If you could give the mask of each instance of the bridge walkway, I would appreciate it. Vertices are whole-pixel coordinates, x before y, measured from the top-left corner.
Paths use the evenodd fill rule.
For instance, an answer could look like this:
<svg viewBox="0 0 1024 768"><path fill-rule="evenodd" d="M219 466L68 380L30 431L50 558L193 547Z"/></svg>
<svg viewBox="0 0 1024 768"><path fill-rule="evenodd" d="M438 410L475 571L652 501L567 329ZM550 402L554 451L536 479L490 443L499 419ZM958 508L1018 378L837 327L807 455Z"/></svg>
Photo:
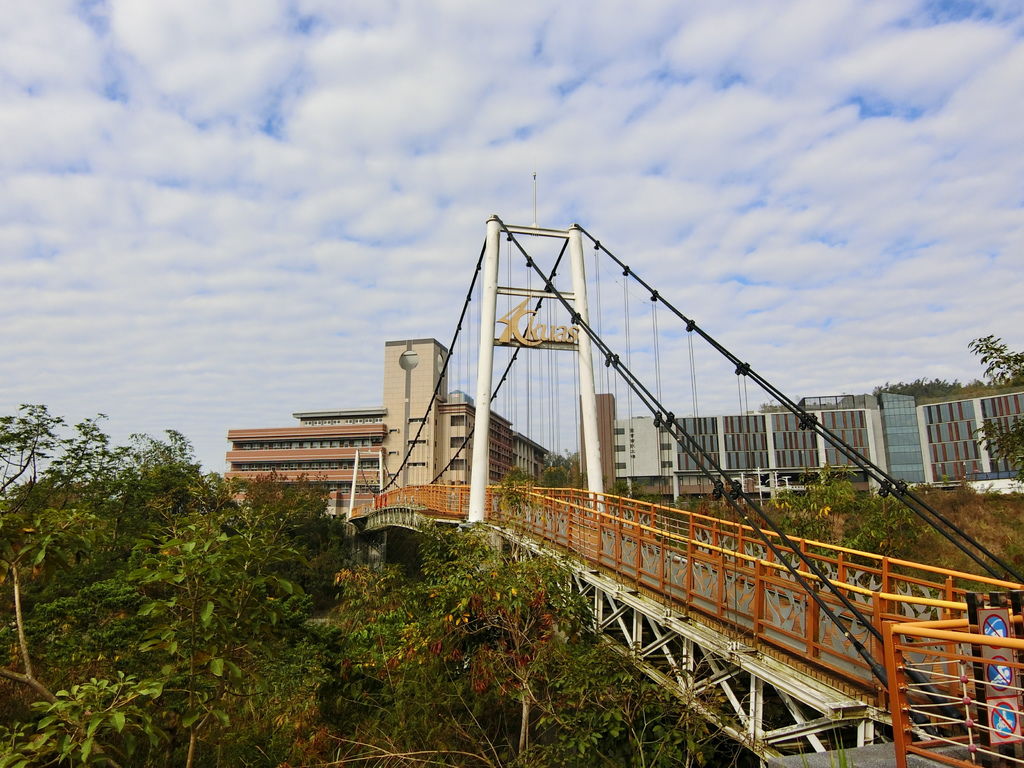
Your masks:
<svg viewBox="0 0 1024 768"><path fill-rule="evenodd" d="M712 690L726 703L725 710L707 712L727 732L767 760L794 752L871 744L891 722L888 693L844 633L807 594L781 561L750 528L732 521L620 497L574 489L523 489L501 496L492 487L487 498L487 523L530 549L556 554L573 574L575 586L592 601L597 627L629 650L651 675L701 707L702 696ZM881 634L893 623L962 620L966 615L965 595L970 589L1011 590L1022 585L807 540L792 539L802 555L812 559ZM427 518L453 522L464 521L468 507L467 486L420 486L390 491L354 515L364 527L401 524L413 528ZM817 594L878 660L885 659L886 649L824 588ZM778 551L797 565L797 554L778 542ZM802 573L813 585L817 577Z"/></svg>

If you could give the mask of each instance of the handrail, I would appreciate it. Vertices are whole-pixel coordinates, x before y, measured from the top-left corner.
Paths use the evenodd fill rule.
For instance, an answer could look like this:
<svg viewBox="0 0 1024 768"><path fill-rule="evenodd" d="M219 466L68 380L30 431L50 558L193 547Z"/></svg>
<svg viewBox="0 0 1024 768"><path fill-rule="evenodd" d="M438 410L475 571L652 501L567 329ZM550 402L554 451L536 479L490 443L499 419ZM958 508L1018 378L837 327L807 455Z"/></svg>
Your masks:
<svg viewBox="0 0 1024 768"><path fill-rule="evenodd" d="M891 566L898 566L923 571L936 573L977 583L982 583L1009 589L1018 589L1022 587L1018 583L898 558L863 550L859 550L817 540L789 536L791 540L806 547L833 551L837 553L849 554L866 559L886 562ZM605 501L612 500L623 501L636 508L646 507L652 512L660 512L685 515L692 518L699 518L719 526L725 525L751 534L750 539L754 539L754 529L744 524L678 508L602 493L601 500ZM553 491L580 493L589 495L589 492L576 489L544 489ZM764 531L772 539L778 539L778 535L771 531ZM559 498L552 494L550 498ZM539 494L546 497L550 494Z"/></svg>
<svg viewBox="0 0 1024 768"><path fill-rule="evenodd" d="M881 592L845 582L829 580L832 585L861 595L873 595L888 601L965 611L968 605L963 601L953 601L887 592ZM629 524L643 530L685 543L692 540L679 534L619 517L574 503L569 503L570 507L612 520ZM694 541L702 548L741 559L750 563L759 563L767 567L780 571L786 571L785 565L734 550L699 541ZM935 571L980 581L989 581L1000 586L1015 585L959 572L936 568ZM810 581L821 582L817 575L798 569L797 573ZM527 494L533 497L544 500L552 497L534 491ZM898 561L898 563L918 567L913 561ZM858 550L843 548L847 552L861 554Z"/></svg>
<svg viewBox="0 0 1024 768"><path fill-rule="evenodd" d="M854 632L881 659L884 643L851 619L848 627L836 628L793 578L792 571L777 558L797 555L788 547L767 548L749 526L703 514L617 496L572 489L525 488L517 495L521 503L511 507L494 486L488 489L487 519L498 524L510 524L549 543L568 550L584 561L616 573L618 578L690 613L703 614L755 639L756 643L772 647L868 690L874 690L882 707L886 702L867 665L850 648L846 633ZM966 610L966 586L982 583L1003 589L1022 588L1014 583L809 540L792 538L802 557L814 560L833 585L855 602L868 624L882 637L886 626L921 618L961 620ZM463 486L414 486L390 491L376 498L372 509L411 504L449 517L467 514L469 487ZM818 594L838 614L845 613L839 599L823 591ZM822 584L822 579L800 567L797 572L806 582ZM920 574L941 575L941 581Z"/></svg>
<svg viewBox="0 0 1024 768"><path fill-rule="evenodd" d="M974 768L979 764L1006 766L1024 764L1020 757L1002 753L993 744L1006 739L1007 726L1018 719L1018 714L1006 719L1001 730L992 727L993 712L1008 705L1019 714L1021 694L1020 681L1010 685L1009 679L1020 680L1024 666L1018 659L1024 648L1024 639L988 635L973 631L966 617L944 621L890 623L886 628L885 649L890 682L890 709L893 719L893 736L897 768L907 768L907 755L914 754L952 766ZM999 676L1007 679L998 698L986 701L986 691ZM977 655L981 645L1006 652L989 658ZM936 698L943 698L953 704L938 712L932 701ZM932 694L929 700L920 695L926 686ZM1001 669L996 678L991 675L993 665Z"/></svg>

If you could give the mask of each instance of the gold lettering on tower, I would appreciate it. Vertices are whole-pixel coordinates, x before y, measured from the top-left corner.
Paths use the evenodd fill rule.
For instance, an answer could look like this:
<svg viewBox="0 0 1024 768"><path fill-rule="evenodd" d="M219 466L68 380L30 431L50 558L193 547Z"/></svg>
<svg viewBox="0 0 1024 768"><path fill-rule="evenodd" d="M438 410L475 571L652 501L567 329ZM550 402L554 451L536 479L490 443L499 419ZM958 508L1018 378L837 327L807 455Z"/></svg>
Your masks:
<svg viewBox="0 0 1024 768"><path fill-rule="evenodd" d="M497 345L506 346L541 347L560 349L574 349L579 337L579 330L578 326L550 325L537 322L536 311L527 309L531 299L527 298L505 315L496 321L505 325L504 331L495 341Z"/></svg>

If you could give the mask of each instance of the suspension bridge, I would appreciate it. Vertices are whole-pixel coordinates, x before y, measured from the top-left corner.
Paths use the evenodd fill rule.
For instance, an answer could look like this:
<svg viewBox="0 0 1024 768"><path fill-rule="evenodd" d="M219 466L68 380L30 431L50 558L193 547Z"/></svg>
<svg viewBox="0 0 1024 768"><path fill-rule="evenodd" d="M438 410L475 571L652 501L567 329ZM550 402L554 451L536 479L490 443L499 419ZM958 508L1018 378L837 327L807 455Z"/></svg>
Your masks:
<svg viewBox="0 0 1024 768"><path fill-rule="evenodd" d="M525 552L545 552L559 559L592 606L596 627L635 658L647 674L682 697L765 761L791 754L857 748L891 739L899 767L912 755L951 765L1023 765L1020 672L1023 667L1024 578L1009 562L971 538L921 496L764 378L580 226L559 230L505 225L496 215L487 221L487 233L437 386L462 365L467 389L476 370L475 423L431 482L396 487L427 427L431 400L398 470L372 504L352 511L352 522L367 536L396 527L414 530L428 522L486 525ZM672 379L690 381L691 418L698 415L694 341L727 364L742 406L749 385L758 388L865 478L878 493L906 506L921 524L935 530L978 566L972 574L788 536L772 515L771 508L721 464L717 455L666 405L661 362L670 355L689 362L689 373ZM630 412L644 412L703 476L708 495L729 506L733 521L605 493L596 399L601 379L626 395ZM510 417L547 429L552 446L568 431L581 436L587 482L586 489L523 488L504 495L492 482L490 441L471 437L490 434L491 413L508 381L514 382L503 403ZM623 291L624 318L615 325L601 315L600 264L610 264ZM630 302L641 296L654 338L638 353ZM527 371L528 389L515 386L516 359L539 349L547 355L547 367ZM471 448L470 485L444 485L441 478ZM549 268L524 243L537 239L556 243ZM573 394L565 429L556 429L558 391ZM577 364L561 379L551 354L572 351ZM474 297L480 310L473 364L470 312ZM495 347L509 350L506 366L495 384ZM571 286L557 278L565 253L569 254ZM675 355L666 344L684 339L686 355ZM585 239L594 251L589 277L584 256ZM498 285L504 239L505 285ZM498 318L499 297L505 297L507 314ZM542 401L534 414L521 401ZM547 387L531 386L546 371ZM640 371L644 359L653 366L645 377ZM593 314L587 293L596 297Z"/></svg>

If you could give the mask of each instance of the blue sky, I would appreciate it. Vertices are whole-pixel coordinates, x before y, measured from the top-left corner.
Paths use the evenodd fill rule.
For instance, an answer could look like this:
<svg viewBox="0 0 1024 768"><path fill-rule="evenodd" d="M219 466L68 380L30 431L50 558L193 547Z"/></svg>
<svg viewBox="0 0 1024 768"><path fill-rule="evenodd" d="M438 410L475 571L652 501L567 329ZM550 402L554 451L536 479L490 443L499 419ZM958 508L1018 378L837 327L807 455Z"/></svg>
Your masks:
<svg viewBox="0 0 1024 768"><path fill-rule="evenodd" d="M563 228L576 219L705 327L793 396L865 391L882 382L926 376L967 379L981 374L966 343L991 332L1024 349L1024 152L1024 16L1015 2L806 1L673 3L523 2L497 7L479 2L194 0L18 3L0 18L0 318L0 411L37 401L73 420L103 411L115 436L174 428L190 436L207 468L220 469L228 427L287 425L292 411L379 404L383 341L414 336L448 338L491 212L521 224L532 220L531 171L539 172L539 223ZM716 410L716 386L708 385L706 411Z"/></svg>

